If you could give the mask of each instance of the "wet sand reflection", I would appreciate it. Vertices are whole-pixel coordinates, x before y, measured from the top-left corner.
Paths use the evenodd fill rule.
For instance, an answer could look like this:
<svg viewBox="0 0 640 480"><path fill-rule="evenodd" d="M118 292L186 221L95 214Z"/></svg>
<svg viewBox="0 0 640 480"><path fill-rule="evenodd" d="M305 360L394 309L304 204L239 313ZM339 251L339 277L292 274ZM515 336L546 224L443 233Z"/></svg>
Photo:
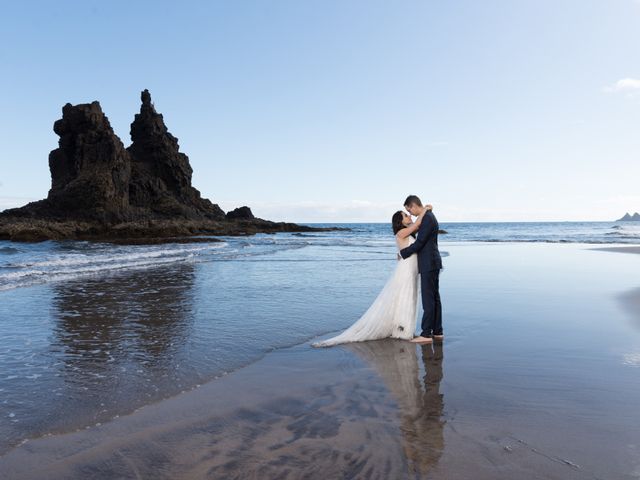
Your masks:
<svg viewBox="0 0 640 480"><path fill-rule="evenodd" d="M49 353L57 381L49 396L40 395L42 405L36 405L31 416L34 423L30 436L62 430L108 420L117 414L127 413L151 401L179 392L185 378L178 367L182 357L181 352L190 333L193 316L190 311L192 307L191 291L194 275L192 264L170 268L128 272L120 275L60 283L52 287L52 315L54 322Z"/></svg>
<svg viewBox="0 0 640 480"><path fill-rule="evenodd" d="M401 422L402 442L410 473L426 473L438 462L444 447L443 431L445 423L443 416L444 402L443 395L440 391L440 383L443 377L443 346L440 342L432 345L415 345L407 342L387 341L352 343L346 347L355 353L373 367L394 397L398 405ZM421 373L418 362L419 356L424 370L421 382Z"/></svg>
<svg viewBox="0 0 640 480"><path fill-rule="evenodd" d="M380 479L399 478L426 478L439 460L443 449L443 396L438 392L442 373L442 347L418 347L402 341L386 340L319 350L304 345L276 352L259 362L190 392L147 407L131 415L90 430L41 440L14 452L0 461L0 473L10 473L13 478L32 479L45 472L68 478L163 478L182 479L205 478L245 479L354 478ZM27 462L39 464L38 468L24 469Z"/></svg>

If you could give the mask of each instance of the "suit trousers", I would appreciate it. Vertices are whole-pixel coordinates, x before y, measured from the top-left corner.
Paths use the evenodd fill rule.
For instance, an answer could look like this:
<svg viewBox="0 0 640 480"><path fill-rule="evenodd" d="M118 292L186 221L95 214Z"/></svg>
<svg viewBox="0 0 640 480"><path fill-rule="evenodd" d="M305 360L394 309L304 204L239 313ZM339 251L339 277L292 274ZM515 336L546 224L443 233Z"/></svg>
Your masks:
<svg viewBox="0 0 640 480"><path fill-rule="evenodd" d="M421 326L422 331L421 336L426 337L443 334L442 321L442 310L439 289L439 282L440 270L432 270L430 271L424 271L420 273L421 283L421 292L423 309L424 311Z"/></svg>

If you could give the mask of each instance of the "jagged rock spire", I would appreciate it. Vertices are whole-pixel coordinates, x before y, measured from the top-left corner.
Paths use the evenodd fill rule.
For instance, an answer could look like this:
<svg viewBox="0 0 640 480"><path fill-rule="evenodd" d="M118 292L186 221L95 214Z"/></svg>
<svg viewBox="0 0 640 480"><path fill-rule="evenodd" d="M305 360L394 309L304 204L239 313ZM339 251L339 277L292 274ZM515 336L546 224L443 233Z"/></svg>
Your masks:
<svg viewBox="0 0 640 480"><path fill-rule="evenodd" d="M54 123L54 131L60 136L59 147L50 153L49 160L52 182L47 199L33 203L18 209L11 209L10 215L37 218L51 218L95 221L101 224L113 224L135 220L163 219L176 220L224 220L226 215L220 208L200 196L200 192L191 185L192 170L187 156L179 151L178 139L169 133L161 114L157 113L148 90L144 90L141 95L142 105L131 126L132 145L126 149L115 134L98 101L86 104L72 105L68 103L62 109L63 117Z"/></svg>
<svg viewBox="0 0 640 480"><path fill-rule="evenodd" d="M149 91L145 89L141 94L142 105L131 126L132 145L127 149L131 156L133 173L130 191L130 200L133 205L173 212L190 217L205 215L210 218L224 218L224 213L218 206L200 197L200 192L191 185L192 171L187 155L179 151L178 139L169 132L164 122L162 114L157 113L151 99Z"/></svg>
<svg viewBox="0 0 640 480"><path fill-rule="evenodd" d="M95 101L89 104L72 105L68 103L63 107L63 117L54 123L54 132L60 136L58 148L52 151L49 156L49 164L52 180L52 185L47 199L56 209L82 217L97 218L107 221L120 218L126 211L129 205L128 195L131 170L129 156L120 139L115 135L108 119L104 114L99 103Z"/></svg>
<svg viewBox="0 0 640 480"><path fill-rule="evenodd" d="M141 92L141 98L143 107L145 106L149 106L153 109L153 105L151 103L151 97L149 92L147 88Z"/></svg>

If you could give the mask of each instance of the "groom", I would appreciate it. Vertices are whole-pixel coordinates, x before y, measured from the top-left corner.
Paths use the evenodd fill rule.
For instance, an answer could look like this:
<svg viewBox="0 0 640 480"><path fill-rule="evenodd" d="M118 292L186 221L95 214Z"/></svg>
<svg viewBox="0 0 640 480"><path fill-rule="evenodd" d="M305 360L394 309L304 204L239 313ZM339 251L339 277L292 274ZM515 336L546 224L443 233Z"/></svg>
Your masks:
<svg viewBox="0 0 640 480"><path fill-rule="evenodd" d="M401 250L400 255L406 259L414 253L418 253L418 270L420 274L422 303L424 312L421 325L422 333L411 341L415 343L432 343L433 339L443 340L442 317L441 304L439 290L439 277L442 266L441 258L438 248L438 238L439 226L435 217L431 211L426 211L419 229L416 241L408 247ZM411 195L406 198L404 205L407 211L414 216L418 216L427 210L417 196Z"/></svg>

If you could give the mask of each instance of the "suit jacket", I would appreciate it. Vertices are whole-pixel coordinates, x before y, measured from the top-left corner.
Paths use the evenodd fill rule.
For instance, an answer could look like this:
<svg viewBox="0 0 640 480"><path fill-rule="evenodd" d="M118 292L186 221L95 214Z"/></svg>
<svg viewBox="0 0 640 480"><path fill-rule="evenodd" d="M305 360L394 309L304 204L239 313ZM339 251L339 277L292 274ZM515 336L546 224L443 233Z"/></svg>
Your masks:
<svg viewBox="0 0 640 480"><path fill-rule="evenodd" d="M430 211L425 214L419 229L416 241L411 245L401 250L400 254L403 258L407 258L416 252L418 255L418 268L419 272L425 272L442 269L442 264L441 257L438 248L438 239L439 225L434 214Z"/></svg>

